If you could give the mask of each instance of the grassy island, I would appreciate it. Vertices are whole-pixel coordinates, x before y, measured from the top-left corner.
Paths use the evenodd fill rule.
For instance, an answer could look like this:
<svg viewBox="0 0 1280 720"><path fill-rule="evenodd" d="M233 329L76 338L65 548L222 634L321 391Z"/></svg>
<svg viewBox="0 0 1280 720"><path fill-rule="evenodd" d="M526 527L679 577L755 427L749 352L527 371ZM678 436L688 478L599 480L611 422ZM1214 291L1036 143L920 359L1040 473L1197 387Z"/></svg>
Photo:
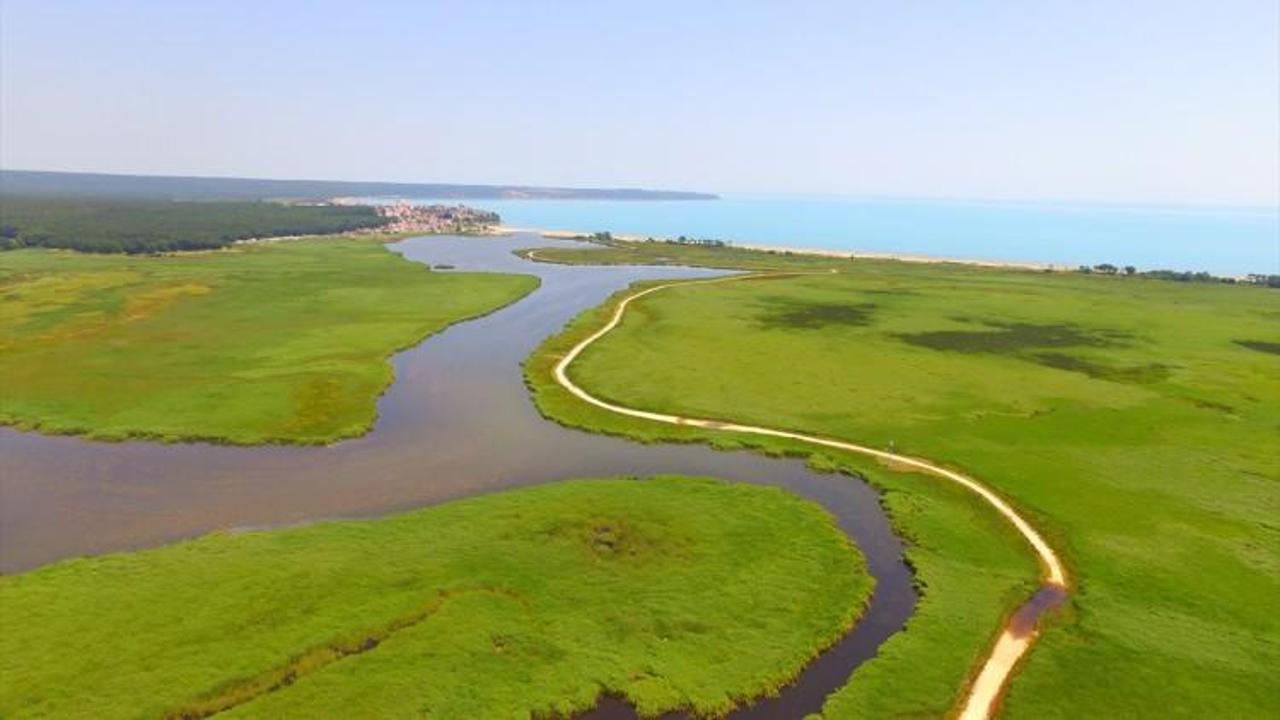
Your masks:
<svg viewBox="0 0 1280 720"><path fill-rule="evenodd" d="M1152 279L751 253L737 249L622 244L607 249L537 250L536 259L567 262L642 260L757 269L836 270L812 275L692 285L664 290L632 303L621 326L588 349L570 370L575 382L610 402L657 412L775 427L845 439L942 462L981 479L1017 504L1065 555L1078 582L1069 605L1055 616L1004 701L1003 715L1018 718L1133 717L1264 717L1280 712L1272 669L1280 664L1280 627L1274 598L1280 597L1280 449L1274 434L1280 423L1279 293L1258 287L1168 282ZM828 718L941 716L951 707L1007 613L1026 598L1036 573L1026 548L983 506L927 477L911 476L831 451L815 459L824 466L861 471L882 487L923 587L923 599L906 632L897 636L828 703ZM670 439L764 446L768 451L812 454L811 448L620 417L581 403L551 381L550 369L564 351L603 323L614 303L585 314L531 357L526 372L544 414L566 424L648 440Z"/></svg>
<svg viewBox="0 0 1280 720"><path fill-rule="evenodd" d="M67 561L0 581L0 714L7 718L258 717L336 717L352 715L391 717L492 718L571 713L591 707L602 692L622 694L648 714L681 707L714 714L783 684L855 621L872 589L861 556L822 508L777 489L693 477L569 481L473 498L379 520L332 522L275 531L223 533L147 551Z"/></svg>
<svg viewBox="0 0 1280 720"><path fill-rule="evenodd" d="M520 298L537 286L533 276L433 272L384 249L384 236L270 243L212 252L158 256L96 255L41 249L10 250L0 256L0 425L105 439L201 440L230 443L324 443L364 433L374 421L376 399L393 379L388 356L457 321L484 314Z"/></svg>

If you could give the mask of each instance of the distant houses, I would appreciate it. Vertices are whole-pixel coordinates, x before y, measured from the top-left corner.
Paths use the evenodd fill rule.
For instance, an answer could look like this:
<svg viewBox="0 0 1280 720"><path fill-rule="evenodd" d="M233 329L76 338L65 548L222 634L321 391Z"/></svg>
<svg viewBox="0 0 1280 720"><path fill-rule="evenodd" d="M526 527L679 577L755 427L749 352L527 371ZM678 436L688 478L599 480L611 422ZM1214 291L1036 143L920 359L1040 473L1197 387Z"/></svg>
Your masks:
<svg viewBox="0 0 1280 720"><path fill-rule="evenodd" d="M396 202L389 204L376 206L377 214L388 221L380 230L392 232L413 232L436 233L461 232L479 232L487 230L500 223L500 216L496 213L469 207L462 205L451 206L439 204L429 205L419 205L406 202Z"/></svg>

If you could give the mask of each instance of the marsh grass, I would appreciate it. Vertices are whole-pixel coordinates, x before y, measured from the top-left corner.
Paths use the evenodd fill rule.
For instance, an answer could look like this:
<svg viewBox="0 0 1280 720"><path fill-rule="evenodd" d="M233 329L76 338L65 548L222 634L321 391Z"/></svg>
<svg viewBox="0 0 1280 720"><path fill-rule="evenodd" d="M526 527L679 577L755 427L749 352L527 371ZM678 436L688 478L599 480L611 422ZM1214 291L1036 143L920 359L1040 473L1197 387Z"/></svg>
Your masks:
<svg viewBox="0 0 1280 720"><path fill-rule="evenodd" d="M101 440L207 441L221 443L325 443L365 433L374 421L376 400L393 379L388 357L455 322L484 314L524 296L538 284L532 276L435 272L387 251L378 238L283 242L224 251L156 257L90 255L37 249L0 252L0 424L58 434L78 434Z"/></svg>
<svg viewBox="0 0 1280 720"><path fill-rule="evenodd" d="M862 457L828 450L815 453L811 446L786 440L710 432L691 427L641 423L581 403L551 379L551 370L562 354L605 321L617 300L651 283L643 283L618 293L600 307L583 313L560 334L550 338L525 361L525 379L541 412L549 419L565 425L646 442L703 442L722 450L752 449L770 456L806 458L814 470L833 473L832 482L841 482L838 473L855 473L869 480L882 491L882 503L907 546L905 560L914 572L921 595L907 631L894 636L880 647L877 658L858 667L853 681L831 699L828 715L835 717L941 716L947 712L972 668L990 643L992 631L1035 590L1036 567L1015 533L970 494L925 476L871 462ZM608 400L627 403L629 398L599 393Z"/></svg>
<svg viewBox="0 0 1280 720"><path fill-rule="evenodd" d="M0 714L7 718L258 717L561 717L589 707L605 692L623 696L649 714L685 707L710 716L782 686L856 621L873 588L861 555L822 508L776 488L683 477L567 481L467 499L379 520L330 522L289 529L214 535L151 550L68 561L0 580Z"/></svg>
<svg viewBox="0 0 1280 720"><path fill-rule="evenodd" d="M585 352L570 372L579 385L612 402L654 411L776 427L846 439L934 459L981 478L1016 504L1065 556L1078 583L1067 607L1055 614L1004 702L1004 716L1019 718L1134 717L1265 717L1280 714L1272 669L1280 664L1280 537L1273 519L1280 514L1280 371L1271 352L1280 294L1260 288L871 261L820 261L758 254L742 266L761 269L836 268L840 273L752 282L693 285L646 296L614 332ZM880 487L924 592L915 617L828 703L827 717L941 716L947 712L1003 617L1027 597L1035 571L1023 546L982 507L930 480L824 451L822 466L859 470ZM538 350L525 367L541 411L562 423L651 441L678 440L809 455L807 448L619 418L583 405L549 381L556 356L608 317L603 310L589 312ZM759 324L759 303L786 297L799 306L856 303L859 296L877 304L874 322L864 325L829 324L811 332L779 332ZM612 263L645 254L609 251L539 252L539 257L586 262L604 252ZM675 248L670 261L704 265L706 251Z"/></svg>

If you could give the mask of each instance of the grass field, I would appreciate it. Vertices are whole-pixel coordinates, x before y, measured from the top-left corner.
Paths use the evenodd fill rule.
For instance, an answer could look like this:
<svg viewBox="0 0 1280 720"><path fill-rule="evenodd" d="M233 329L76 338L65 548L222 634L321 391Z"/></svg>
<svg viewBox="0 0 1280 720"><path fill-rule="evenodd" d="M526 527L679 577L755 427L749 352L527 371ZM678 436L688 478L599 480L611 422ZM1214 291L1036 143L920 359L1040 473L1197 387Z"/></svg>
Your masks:
<svg viewBox="0 0 1280 720"><path fill-rule="evenodd" d="M854 440L944 462L979 477L1016 502L1066 556L1078 581L1070 605L1055 617L1004 702L1007 717L1264 717L1280 713L1280 691L1272 670L1280 664L1280 533L1274 518L1280 516L1280 359L1275 352L1280 295L1262 288L883 262L756 256L752 267L834 267L840 274L705 285L663 291L634 303L623 325L585 353L571 371L575 381L601 397L636 408L779 427ZM885 489L894 520L915 546L909 551L926 593L916 618L828 706L829 717L939 715L949 707L987 642L1035 574L1025 549L971 503L925 478L906 477L852 458L828 456L820 463L865 471ZM709 437L698 432L615 417L576 402L548 381L550 363L604 317L596 310L544 345L526 367L541 409L560 422L647 439ZM627 250L539 251L540 259L627 261ZM672 262L723 264L667 247ZM775 444L774 451L809 451Z"/></svg>
<svg viewBox="0 0 1280 720"><path fill-rule="evenodd" d="M605 691L623 694L648 713L684 706L714 713L780 685L854 622L872 589L861 556L822 508L781 490L705 479L666 477L569 481L463 500L380 520L333 522L276 531L218 534L154 550L61 562L26 574L0 578L0 714L7 718L203 717L224 710L229 717L384 717L497 718L586 709Z"/></svg>
<svg viewBox="0 0 1280 720"><path fill-rule="evenodd" d="M606 243L582 240L580 247L534 248L517 251L518 255L527 256L530 251L536 252L536 260L573 264L612 265L684 265L726 269L767 270L783 268L797 270L831 267L834 261L820 256L793 253L761 251L729 246L717 246L660 242L636 242L613 240Z"/></svg>
<svg viewBox="0 0 1280 720"><path fill-rule="evenodd" d="M376 399L393 378L388 356L457 321L489 312L530 292L538 282L531 276L437 273L387 251L378 238L283 242L224 251L152 257L92 255L37 249L0 252L0 423L48 432L82 434L98 439L203 440L243 444L269 442L323 443L364 433L374 420Z"/></svg>

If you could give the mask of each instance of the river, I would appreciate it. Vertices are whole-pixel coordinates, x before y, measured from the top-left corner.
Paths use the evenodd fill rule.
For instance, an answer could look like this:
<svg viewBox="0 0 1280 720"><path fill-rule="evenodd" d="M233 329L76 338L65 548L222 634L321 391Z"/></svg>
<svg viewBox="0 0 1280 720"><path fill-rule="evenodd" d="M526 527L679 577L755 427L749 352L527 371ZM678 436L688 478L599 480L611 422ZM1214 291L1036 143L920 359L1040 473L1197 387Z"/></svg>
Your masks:
<svg viewBox="0 0 1280 720"><path fill-rule="evenodd" d="M878 584L866 613L855 629L805 669L795 683L780 694L736 713L735 717L799 718L811 712L912 615L916 599L911 575L874 490L857 478L813 473L799 460L770 458L747 452L723 452L700 445L645 445L562 427L539 416L523 383L520 364L543 339L561 329L574 316L637 280L714 275L714 271L680 268L562 266L529 262L511 254L517 248L559 244L531 234L504 238L428 237L408 239L390 247L410 260L468 270L538 275L542 286L522 300L485 317L457 324L393 358L396 380L379 402L379 417L370 435L325 447L278 446L233 447L204 444L102 443L0 429L0 571L11 574L69 557L149 547L221 529L276 527L334 518L367 518L472 495L567 478L671 473L708 476L784 487L827 508L862 551ZM593 715L612 718L630 713L627 707L607 700Z"/></svg>

